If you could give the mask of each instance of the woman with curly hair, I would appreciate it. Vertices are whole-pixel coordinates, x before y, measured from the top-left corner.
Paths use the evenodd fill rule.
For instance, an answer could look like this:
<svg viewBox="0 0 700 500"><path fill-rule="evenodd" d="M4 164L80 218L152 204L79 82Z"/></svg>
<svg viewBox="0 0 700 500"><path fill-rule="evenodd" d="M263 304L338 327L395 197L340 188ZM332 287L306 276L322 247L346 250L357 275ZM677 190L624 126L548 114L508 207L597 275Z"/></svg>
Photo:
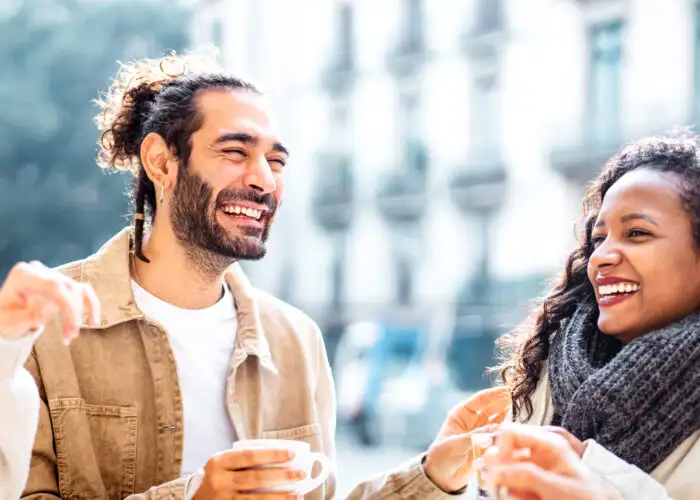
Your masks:
<svg viewBox="0 0 700 500"><path fill-rule="evenodd" d="M500 371L511 393L513 420L524 423L555 426L581 458L584 469L606 479L599 484L620 495L612 498L691 500L700 489L700 386L700 146L697 137L689 136L647 138L627 145L608 161L586 193L580 246L570 255L557 285L533 312L533 320L501 341L509 356ZM539 473L526 457L514 462L506 457L490 477L524 498L565 498L551 483L548 495L531 491ZM588 473L581 473L579 484L581 492L595 483ZM602 490L580 498L609 498Z"/></svg>

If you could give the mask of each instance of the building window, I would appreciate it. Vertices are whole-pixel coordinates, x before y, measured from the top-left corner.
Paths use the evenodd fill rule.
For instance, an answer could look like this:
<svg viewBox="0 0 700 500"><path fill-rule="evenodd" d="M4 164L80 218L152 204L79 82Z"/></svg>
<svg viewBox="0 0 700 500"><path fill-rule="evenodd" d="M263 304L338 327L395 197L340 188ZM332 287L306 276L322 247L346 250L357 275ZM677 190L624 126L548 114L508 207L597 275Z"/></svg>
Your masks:
<svg viewBox="0 0 700 500"><path fill-rule="evenodd" d="M402 44L404 52L420 52L423 48L423 9L422 0L405 0L404 3L402 32Z"/></svg>
<svg viewBox="0 0 700 500"><path fill-rule="evenodd" d="M503 0L477 0L476 4L475 31L480 32L488 32L495 31L501 28L503 19Z"/></svg>
<svg viewBox="0 0 700 500"><path fill-rule="evenodd" d="M427 176L428 164L428 155L425 147L421 141L410 141L406 148L406 163L407 169L410 175L423 179Z"/></svg>
<svg viewBox="0 0 700 500"><path fill-rule="evenodd" d="M334 248L331 273L331 308L335 311L341 311L345 304L345 296L344 292L345 288L346 243L344 234L336 234L334 241Z"/></svg>
<svg viewBox="0 0 700 500"><path fill-rule="evenodd" d="M354 14L352 5L345 3L340 6L338 14L339 18L338 42L338 51L337 53L338 63L341 68L352 68L354 60L353 53L353 34Z"/></svg>
<svg viewBox="0 0 700 500"><path fill-rule="evenodd" d="M348 102L344 100L335 100L330 111L329 123L327 129L329 136L328 141L333 144L332 151L344 152L352 149L351 120L351 116Z"/></svg>
<svg viewBox="0 0 700 500"><path fill-rule="evenodd" d="M403 226L393 232L393 237L392 260L394 268L395 298L395 304L402 306L413 305L415 296L416 274L417 263L420 262L421 254L421 243L422 241L420 229L416 226Z"/></svg>
<svg viewBox="0 0 700 500"><path fill-rule="evenodd" d="M590 61L589 88L589 140L594 144L618 143L620 139L621 90L622 30L623 24L619 20L593 25L589 31Z"/></svg>
<svg viewBox="0 0 700 500"><path fill-rule="evenodd" d="M418 98L414 93L400 95L399 99L398 120L398 128L399 138L401 142L401 146L405 149L412 140L419 138L420 134L420 120L418 104Z"/></svg>
<svg viewBox="0 0 700 500"><path fill-rule="evenodd" d="M402 95L399 102L399 115L398 120L401 145L406 169L409 173L423 176L427 173L428 161L427 153L421 132L421 121L418 95L412 93Z"/></svg>
<svg viewBox="0 0 700 500"><path fill-rule="evenodd" d="M325 197L335 202L351 203L354 181L354 175L349 155L345 154L333 154L328 157L328 161L323 166L322 172L319 176L319 185L323 187Z"/></svg>
<svg viewBox="0 0 700 500"><path fill-rule="evenodd" d="M406 306L412 304L413 290L413 275L411 263L406 255L400 255L395 259L396 271L396 301L398 305Z"/></svg>
<svg viewBox="0 0 700 500"><path fill-rule="evenodd" d="M474 156L478 159L488 159L498 155L500 146L500 90L497 75L493 74L485 76L480 76L474 79L472 90L471 117L471 127L472 149Z"/></svg>
<svg viewBox="0 0 700 500"><path fill-rule="evenodd" d="M223 47L223 25L222 21L217 19L217 20L213 21L212 26L211 39L212 37L212 44L216 47L221 50Z"/></svg>

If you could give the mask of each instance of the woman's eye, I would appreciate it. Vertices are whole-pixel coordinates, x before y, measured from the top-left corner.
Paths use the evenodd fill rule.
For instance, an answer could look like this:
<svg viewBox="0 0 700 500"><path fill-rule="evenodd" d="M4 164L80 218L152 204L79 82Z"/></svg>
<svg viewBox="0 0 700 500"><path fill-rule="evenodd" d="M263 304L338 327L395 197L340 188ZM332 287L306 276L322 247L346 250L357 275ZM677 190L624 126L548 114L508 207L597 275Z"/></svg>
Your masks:
<svg viewBox="0 0 700 500"><path fill-rule="evenodd" d="M595 248L599 246L605 240L605 236L601 235L596 235L598 236L592 236L591 241L592 246Z"/></svg>
<svg viewBox="0 0 700 500"><path fill-rule="evenodd" d="M630 229L628 232L628 237L633 238L637 237L650 236L651 234L647 231L639 229Z"/></svg>

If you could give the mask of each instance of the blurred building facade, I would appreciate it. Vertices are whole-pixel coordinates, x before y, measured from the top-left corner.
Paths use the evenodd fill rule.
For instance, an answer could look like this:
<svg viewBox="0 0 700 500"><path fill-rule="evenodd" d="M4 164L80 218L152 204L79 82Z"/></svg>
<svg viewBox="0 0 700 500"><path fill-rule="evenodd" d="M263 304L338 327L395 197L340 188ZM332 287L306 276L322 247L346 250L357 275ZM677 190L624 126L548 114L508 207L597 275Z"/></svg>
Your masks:
<svg viewBox="0 0 700 500"><path fill-rule="evenodd" d="M694 121L700 107L697 97L700 48L699 6L692 0L313 0L199 0L192 22L193 40L220 46L226 67L261 82L270 92L293 154L287 171L284 207L274 229L267 258L247 266L254 282L310 312L328 332L340 331L347 322L409 311L418 316L442 315L454 319L454 332L472 347L475 356L491 354L493 335L522 317L527 301L542 290L542 279L556 272L574 243L573 222L578 218L584 185L624 140Z"/></svg>

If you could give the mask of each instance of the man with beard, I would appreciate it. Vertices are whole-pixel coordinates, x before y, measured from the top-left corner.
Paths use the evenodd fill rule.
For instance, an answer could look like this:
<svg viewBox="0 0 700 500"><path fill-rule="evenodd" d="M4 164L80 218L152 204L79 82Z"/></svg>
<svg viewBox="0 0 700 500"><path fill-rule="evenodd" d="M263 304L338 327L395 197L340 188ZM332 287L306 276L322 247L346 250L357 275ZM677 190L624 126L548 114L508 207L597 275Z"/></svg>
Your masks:
<svg viewBox="0 0 700 500"><path fill-rule="evenodd" d="M93 256L60 268L68 277L93 286L101 306L100 322L81 324L80 337L67 348L61 342L60 321L48 323L26 366L38 384L40 400L39 422L24 498L122 499L127 498L249 498L248 492L302 479L303 473L280 465L290 460L287 450L232 450L234 441L262 438L301 439L333 460L335 416L333 386L323 341L317 326L301 312L252 287L235 261L264 257L269 230L284 191L283 173L289 152L278 138L263 97L251 84L226 74L195 70L206 62L191 55L125 64L100 102L103 111L96 119L101 132L98 163L105 169L133 173L134 225L118 233ZM331 498L334 493L334 474L308 498ZM250 498L297 498L289 493L250 493Z"/></svg>
<svg viewBox="0 0 700 500"><path fill-rule="evenodd" d="M123 66L101 104L103 112L96 118L101 132L99 162L104 169L128 171L134 175L134 225L116 235L91 257L60 268L69 277L92 286L100 302L101 315L97 323L88 321L80 325L80 337L67 348L62 345L60 321L48 323L26 366L38 384L40 400L39 424L24 498L139 499L282 499L296 496L288 493L266 493L259 490L300 480L304 474L285 465L291 455L283 449L232 449L232 442L266 437L304 441L334 462L335 396L323 340L317 327L305 314L251 286L236 261L263 258L269 230L283 194L288 151L279 139L263 96L252 84L218 71L202 68L198 57L171 57L159 61L145 60ZM440 498L447 495L436 484L455 490L453 477L468 456L468 441L451 431L423 457L418 457L405 467L357 486L349 498ZM336 479L333 471L323 485L307 495L306 499L333 499Z"/></svg>

